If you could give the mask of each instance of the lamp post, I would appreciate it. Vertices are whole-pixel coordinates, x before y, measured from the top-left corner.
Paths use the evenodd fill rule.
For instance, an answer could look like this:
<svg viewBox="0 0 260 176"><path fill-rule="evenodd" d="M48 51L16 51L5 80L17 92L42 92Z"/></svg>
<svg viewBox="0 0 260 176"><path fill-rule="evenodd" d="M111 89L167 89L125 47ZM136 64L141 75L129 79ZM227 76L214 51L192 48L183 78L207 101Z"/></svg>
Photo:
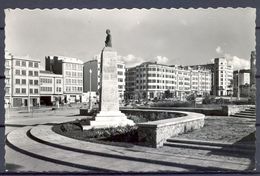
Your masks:
<svg viewBox="0 0 260 176"><path fill-rule="evenodd" d="M240 70L238 70L237 77L237 100L240 100L240 85L239 74Z"/></svg>
<svg viewBox="0 0 260 176"><path fill-rule="evenodd" d="M90 83L90 87L89 98L89 110L93 109L92 108L91 95L91 82L92 70L91 69L89 70L90 76L90 81L89 79Z"/></svg>

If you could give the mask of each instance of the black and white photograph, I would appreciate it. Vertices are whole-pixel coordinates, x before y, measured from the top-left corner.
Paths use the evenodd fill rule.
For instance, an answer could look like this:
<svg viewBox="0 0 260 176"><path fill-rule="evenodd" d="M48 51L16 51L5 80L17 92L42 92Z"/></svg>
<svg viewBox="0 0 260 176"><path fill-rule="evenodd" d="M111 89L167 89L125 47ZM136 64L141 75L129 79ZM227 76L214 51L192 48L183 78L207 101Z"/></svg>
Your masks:
<svg viewBox="0 0 260 176"><path fill-rule="evenodd" d="M256 8L244 8L154 9L29 9L5 9L5 94L4 98L5 114L5 172L68 172L99 173L135 173L220 172L255 171L256 115Z"/></svg>

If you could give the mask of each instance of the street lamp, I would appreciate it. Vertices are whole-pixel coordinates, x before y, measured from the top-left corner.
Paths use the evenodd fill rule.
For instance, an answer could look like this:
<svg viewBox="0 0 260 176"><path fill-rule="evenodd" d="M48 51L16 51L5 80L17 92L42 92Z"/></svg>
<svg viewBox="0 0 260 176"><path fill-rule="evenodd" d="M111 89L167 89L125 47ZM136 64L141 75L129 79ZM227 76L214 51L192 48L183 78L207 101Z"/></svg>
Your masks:
<svg viewBox="0 0 260 176"><path fill-rule="evenodd" d="M240 87L240 82L239 78L240 70L238 70L237 77L237 100L240 100L240 90L239 85Z"/></svg>
<svg viewBox="0 0 260 176"><path fill-rule="evenodd" d="M90 75L89 79L90 78L89 82L90 80L90 86L89 99L89 112L92 108L91 97L91 80L92 70L90 69L89 71Z"/></svg>

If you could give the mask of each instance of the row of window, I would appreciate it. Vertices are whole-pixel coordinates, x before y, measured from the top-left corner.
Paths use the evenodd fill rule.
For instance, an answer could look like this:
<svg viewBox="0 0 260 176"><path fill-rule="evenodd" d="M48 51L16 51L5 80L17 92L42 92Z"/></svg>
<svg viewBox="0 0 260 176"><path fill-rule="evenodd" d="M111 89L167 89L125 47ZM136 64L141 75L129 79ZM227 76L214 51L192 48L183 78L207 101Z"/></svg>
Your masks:
<svg viewBox="0 0 260 176"><path fill-rule="evenodd" d="M81 87L70 86L66 86L66 90L65 88L66 92L82 92L83 88Z"/></svg>
<svg viewBox="0 0 260 176"><path fill-rule="evenodd" d="M52 82L52 79L48 78L40 78L40 82L43 83L52 84L53 80ZM56 83L59 84L63 83L62 82L62 80L60 79L56 79Z"/></svg>
<svg viewBox="0 0 260 176"><path fill-rule="evenodd" d="M26 94L27 90L26 88L16 88L15 91L16 94ZM30 92L30 94L38 94L39 93L38 89L32 89L31 87Z"/></svg>
<svg viewBox="0 0 260 176"><path fill-rule="evenodd" d="M20 85L18 84L25 85L27 84L27 80L25 79L15 79L15 84L16 84ZM38 85L38 80L29 80L29 84L32 85Z"/></svg>
<svg viewBox="0 0 260 176"><path fill-rule="evenodd" d="M66 71L66 76L69 77L82 77L83 75L83 73L81 72L74 72Z"/></svg>
<svg viewBox="0 0 260 176"><path fill-rule="evenodd" d="M69 70L77 70L82 71L83 69L83 65L79 64L66 63L66 69Z"/></svg>
<svg viewBox="0 0 260 176"><path fill-rule="evenodd" d="M65 82L67 84L80 85L84 84L83 83L83 80L81 79L66 79Z"/></svg>
<svg viewBox="0 0 260 176"><path fill-rule="evenodd" d="M27 62L25 61L16 60L15 63L16 66L26 67L27 66ZM28 67L32 67L37 68L39 67L39 63L37 62L29 61L28 63Z"/></svg>
<svg viewBox="0 0 260 176"><path fill-rule="evenodd" d="M26 76L27 75L27 71L26 70L22 70L16 69L15 71L15 75L21 75ZM39 71L28 71L28 75L31 76L39 76Z"/></svg>

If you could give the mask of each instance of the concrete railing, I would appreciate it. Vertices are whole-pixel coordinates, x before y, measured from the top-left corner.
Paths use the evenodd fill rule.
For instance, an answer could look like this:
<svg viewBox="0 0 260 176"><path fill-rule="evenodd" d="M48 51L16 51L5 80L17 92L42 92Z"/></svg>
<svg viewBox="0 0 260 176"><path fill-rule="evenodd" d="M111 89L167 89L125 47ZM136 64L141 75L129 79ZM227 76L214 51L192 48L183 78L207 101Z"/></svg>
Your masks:
<svg viewBox="0 0 260 176"><path fill-rule="evenodd" d="M139 142L143 144L144 145L157 148L163 145L164 142L169 138L173 136L197 129L198 129L204 126L204 123L205 115L197 113L188 112L180 111L166 111L169 113L181 113L186 115L186 116L175 118L160 120L156 121L152 121L144 123L139 123L137 124L138 128L138 136ZM161 110L162 112L166 112L165 110Z"/></svg>

